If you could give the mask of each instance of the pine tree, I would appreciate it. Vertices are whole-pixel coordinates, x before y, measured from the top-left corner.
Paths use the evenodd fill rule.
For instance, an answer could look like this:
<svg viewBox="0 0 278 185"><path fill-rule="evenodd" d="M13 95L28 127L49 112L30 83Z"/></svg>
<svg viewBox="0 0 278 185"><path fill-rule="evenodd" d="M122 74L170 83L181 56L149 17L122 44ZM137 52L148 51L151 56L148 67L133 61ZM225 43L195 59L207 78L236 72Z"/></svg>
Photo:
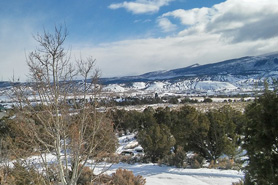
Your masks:
<svg viewBox="0 0 278 185"><path fill-rule="evenodd" d="M222 154L229 154L233 155L235 150L235 142L233 142L233 138L231 137L230 137L233 133L235 129L235 125L234 124L231 120L227 120L224 114L219 111L213 110L212 110L208 112L207 116L210 122L210 126L207 139L206 141L207 145L207 149L209 150L208 154L209 154L207 157L215 162Z"/></svg>
<svg viewBox="0 0 278 185"><path fill-rule="evenodd" d="M176 146L178 145L184 147L186 151L188 148L188 143L190 139L192 139L193 138L189 135L194 131L195 126L198 125L198 113L196 109L192 107L188 106L184 106L178 111L173 111L171 112L172 120L171 134L172 132L176 140Z"/></svg>
<svg viewBox="0 0 278 185"><path fill-rule="evenodd" d="M162 124L162 123L168 126L169 128L173 126L172 123L173 123L171 118L171 114L172 115L169 107L164 108L160 107L158 108L157 108L155 113L154 116L156 120L156 121L158 124Z"/></svg>
<svg viewBox="0 0 278 185"><path fill-rule="evenodd" d="M244 147L247 151L247 154L249 158L248 161L246 180L247 184L262 184L274 185L278 184L278 115L277 117L278 109L278 97L276 92L272 92L268 90L265 90L265 93L258 99L253 103L246 108L246 115L248 120L247 125L245 129Z"/></svg>
<svg viewBox="0 0 278 185"><path fill-rule="evenodd" d="M148 128L156 124L156 120L154 116L155 110L151 107L146 107L148 108L144 109L143 114L140 121L140 126L143 130L144 129Z"/></svg>
<svg viewBox="0 0 278 185"><path fill-rule="evenodd" d="M150 157L150 158L152 162L157 162L159 158L160 159L162 158L169 153L171 149L174 145L175 143L175 139L171 133L170 134L170 130L166 125L162 124L155 124L146 129L145 129L139 132L138 139L139 143L141 144L144 149L146 156Z"/></svg>

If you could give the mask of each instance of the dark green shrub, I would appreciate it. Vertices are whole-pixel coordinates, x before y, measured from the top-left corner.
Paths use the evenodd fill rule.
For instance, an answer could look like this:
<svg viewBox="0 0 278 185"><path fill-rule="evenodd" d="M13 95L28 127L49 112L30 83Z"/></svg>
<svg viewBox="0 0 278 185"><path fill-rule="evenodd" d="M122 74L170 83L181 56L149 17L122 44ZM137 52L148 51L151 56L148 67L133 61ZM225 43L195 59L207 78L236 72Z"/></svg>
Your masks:
<svg viewBox="0 0 278 185"><path fill-rule="evenodd" d="M171 148L173 147L175 143L175 139L171 133L169 128L166 125L162 124L155 124L150 127L139 132L138 138L138 142L141 144L144 149L146 156L150 157L152 162L156 162L160 159L161 159L165 156L170 153Z"/></svg>
<svg viewBox="0 0 278 185"><path fill-rule="evenodd" d="M214 101L210 98L206 98L202 101L205 103L210 103Z"/></svg>
<svg viewBox="0 0 278 185"><path fill-rule="evenodd" d="M278 139L277 135L278 131L278 97L277 92L273 92L266 90L264 94L258 99L253 103L249 105L246 109L246 115L248 120L245 130L244 147L247 151L248 161L248 165L246 168L248 176L245 177L246 181L246 184L263 184L274 185L278 184L278 151L277 153Z"/></svg>
<svg viewBox="0 0 278 185"><path fill-rule="evenodd" d="M178 146L178 148L177 148L175 153L171 153L170 155L167 155L157 162L160 164L162 164L170 166L176 166L178 168L185 168L187 166L186 161L186 153L183 149L182 147Z"/></svg>

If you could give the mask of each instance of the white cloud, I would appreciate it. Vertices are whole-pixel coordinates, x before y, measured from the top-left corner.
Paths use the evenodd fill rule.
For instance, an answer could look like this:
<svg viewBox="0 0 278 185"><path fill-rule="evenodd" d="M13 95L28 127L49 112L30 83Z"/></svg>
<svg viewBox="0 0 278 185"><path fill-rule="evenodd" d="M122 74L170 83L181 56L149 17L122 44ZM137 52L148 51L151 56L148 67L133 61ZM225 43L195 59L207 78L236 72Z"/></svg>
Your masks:
<svg viewBox="0 0 278 185"><path fill-rule="evenodd" d="M157 24L165 31L175 31L176 25L170 22L171 18L177 18L185 29L175 36L170 36L163 38L154 38L131 40L127 40L111 43L104 44L97 47L85 47L74 48L72 53L78 56L81 52L84 57L91 55L96 58L98 67L102 70L103 76L119 76L140 74L151 71L184 67L196 63L205 64L249 55L249 56L262 54L277 51L278 36L276 19L278 16L277 11L278 5L276 0L228 0L209 8L203 8L188 10L181 9L166 13L160 16L157 20ZM136 1L133 3L139 3L146 4L151 1ZM80 42L79 46L83 45Z"/></svg>
<svg viewBox="0 0 278 185"><path fill-rule="evenodd" d="M133 2L128 2L124 1L123 3L117 3L109 5L110 10L111 9L115 9L124 8L128 11L133 13L134 14L154 13L159 11L160 7L170 4L168 3L174 0L137 0Z"/></svg>
<svg viewBox="0 0 278 185"><path fill-rule="evenodd" d="M199 33L203 33L220 34L224 39L229 40L233 42L240 42L248 40L266 39L273 37L278 36L278 23L277 19L278 15L278 0L228 0L222 3L217 4L210 8L201 8L186 10L181 9L166 13L161 16L164 17L171 17L179 19L181 23L185 29L179 34L181 35L194 34Z"/></svg>
<svg viewBox="0 0 278 185"><path fill-rule="evenodd" d="M208 8L199 8L201 9L194 8L196 9L186 10L180 9L170 12L166 13L161 16L166 17L172 16L172 17L180 19L182 24L187 25L192 25L200 23L206 21L208 18Z"/></svg>
<svg viewBox="0 0 278 185"><path fill-rule="evenodd" d="M175 31L177 28L178 27L166 18L161 17L161 18L158 19L158 23L159 27L161 27L164 32L168 32Z"/></svg>
<svg viewBox="0 0 278 185"><path fill-rule="evenodd" d="M97 59L100 69L103 69L103 76L118 76L136 74L141 74L149 71L165 69L170 69L187 66L196 63L205 64L249 55L254 56L271 52L277 52L278 34L277 30L278 26L278 0L228 0L209 8L197 8L189 10L184 10L180 9L166 13L157 18L157 24L161 27L164 32L173 31L177 30L177 25L169 21L174 18L180 20L180 25L184 30L179 32L176 36L170 36L163 38L151 39L129 40L107 44L100 47L88 48L83 48L84 53L89 53L94 55Z"/></svg>
<svg viewBox="0 0 278 185"><path fill-rule="evenodd" d="M105 77L119 76L141 74L149 71L171 69L187 66L196 63L203 64L215 62L238 57L257 55L275 51L278 41L278 37L270 39L256 41L252 41L230 44L222 40L220 34L199 34L195 35L192 35L152 39L129 40L106 44L98 47L86 48L77 48L72 52L79 54L80 50L83 56L91 55L97 59L97 64Z"/></svg>
<svg viewBox="0 0 278 185"><path fill-rule="evenodd" d="M175 31L177 25L170 22L171 19L179 19L180 25L184 30L175 36L170 36L163 38L154 38L131 40L127 40L116 42L103 44L99 46L88 46L88 43L72 43L73 50L71 55L78 58L80 54L85 57L91 55L97 59L97 64L104 76L118 76L140 74L151 71L156 70L170 69L187 66L196 63L204 64L249 55L257 55L277 51L278 35L277 29L278 27L278 0L228 0L209 8L205 8L186 10L181 9L166 13L160 16L157 20L157 24L165 31ZM36 44L31 43L34 41L31 35L36 27L33 25L25 27L28 21L21 23L22 21L7 20L9 21L0 22L1 31L0 29L0 75L10 77L14 67L16 76L24 76L27 72L25 61L24 48L28 52L28 48L34 49ZM170 1L157 1L138 0L132 2L143 5L137 12L152 13ZM127 8L129 4L131 12L136 13L130 3L125 4L124 3L116 4L112 4L110 8ZM153 8L147 5L153 5L158 8ZM148 10L144 5L148 6Z"/></svg>

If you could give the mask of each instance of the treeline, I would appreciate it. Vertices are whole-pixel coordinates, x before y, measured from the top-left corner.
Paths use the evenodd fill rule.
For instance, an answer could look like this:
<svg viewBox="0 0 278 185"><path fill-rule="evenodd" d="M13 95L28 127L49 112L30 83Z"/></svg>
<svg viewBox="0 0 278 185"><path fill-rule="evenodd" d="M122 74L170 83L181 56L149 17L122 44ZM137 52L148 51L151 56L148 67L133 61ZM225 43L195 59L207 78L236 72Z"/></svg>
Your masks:
<svg viewBox="0 0 278 185"><path fill-rule="evenodd" d="M111 107L116 106L120 106L139 105L146 105L162 103L167 103L176 104L180 103L179 100L182 97L178 96L169 96L161 97L161 98L157 95L153 97L147 97L149 96L143 97L118 97L107 100L108 99L102 100L101 100L97 103L101 106L107 106ZM190 102L199 102L196 100L194 100ZM185 103L184 101L183 103Z"/></svg>
<svg viewBox="0 0 278 185"><path fill-rule="evenodd" d="M154 162L160 162L179 167L184 167L184 162L189 151L194 153L194 158L186 162L192 167L197 166L205 159L213 164L222 162L220 156L226 156L233 161L237 153L242 149L246 151L246 155L245 180L237 184L256 185L270 184L274 185L278 184L278 99L277 90L271 91L266 87L264 94L257 98L245 108L244 113L234 110L229 106L225 106L217 110L210 110L205 113L199 112L194 108L186 105L178 110L171 110L168 108L159 108L155 110L150 107L141 112L136 111L112 110L111 114L116 128L125 133L130 132L138 132L137 136L139 142L145 150L145 159Z"/></svg>
<svg viewBox="0 0 278 185"><path fill-rule="evenodd" d="M118 97L109 99L105 99L99 100L98 105L101 106L107 106L111 107L116 106L120 106L141 105L146 105L164 103L175 104L196 103L209 103L213 102L212 97L218 98L227 98L222 101L225 102L242 102L251 101L250 99L246 100L243 98L246 96L219 96L203 97L204 99L200 101L200 100L188 97L176 96L167 96L159 97L156 93L155 96L151 97L152 96L140 97ZM237 100L233 98L241 98Z"/></svg>
<svg viewBox="0 0 278 185"><path fill-rule="evenodd" d="M171 153L171 148L175 153L178 148L182 148L184 152L192 151L207 160L216 162L219 157L224 154L232 158L235 156L238 147L241 142L241 137L243 133L243 126L245 123L245 116L240 112L236 111L229 106L225 106L218 110L211 110L206 113L201 113L194 108L186 105L179 110L170 110L170 108L159 108L155 110L150 107L146 108L143 112L133 111L128 111L116 109L111 112L114 121L115 127L125 133L138 131L138 140L145 150L146 155L149 156L152 162L156 162Z"/></svg>

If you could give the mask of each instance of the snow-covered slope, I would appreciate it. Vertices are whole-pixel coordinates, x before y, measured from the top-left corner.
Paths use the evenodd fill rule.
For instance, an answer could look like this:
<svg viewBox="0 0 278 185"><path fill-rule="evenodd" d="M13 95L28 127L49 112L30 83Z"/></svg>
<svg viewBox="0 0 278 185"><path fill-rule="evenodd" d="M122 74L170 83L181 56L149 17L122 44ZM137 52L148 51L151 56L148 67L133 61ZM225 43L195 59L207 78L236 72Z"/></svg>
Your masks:
<svg viewBox="0 0 278 185"><path fill-rule="evenodd" d="M103 79L104 84L121 84L121 91L137 90L151 92L185 93L194 91L197 92L201 91L224 92L241 92L254 91L255 86L262 88L264 80L267 79L270 83L273 78L278 78L278 53L272 53L259 56L249 56L236 59L233 59L212 64L202 65L195 64L187 67L166 71L156 71L137 76L130 76L124 77ZM118 88L114 88L115 92L120 90ZM113 88L109 89L113 91ZM107 86L111 87L111 85Z"/></svg>
<svg viewBox="0 0 278 185"><path fill-rule="evenodd" d="M226 90L230 91L238 89L237 88L237 87L228 82L211 81L201 81L196 83L195 89L199 90L203 90L208 91L208 90L217 91L222 91Z"/></svg>
<svg viewBox="0 0 278 185"><path fill-rule="evenodd" d="M146 83L142 82L137 82L133 83L133 88L136 89L145 89L146 87Z"/></svg>
<svg viewBox="0 0 278 185"><path fill-rule="evenodd" d="M126 89L117 84L110 84L103 88L104 91L115 92L124 92L125 90Z"/></svg>
<svg viewBox="0 0 278 185"><path fill-rule="evenodd" d="M115 78L107 78L102 80L106 83L131 82L149 81L152 80L166 80L180 78L188 77L205 76L225 75L242 76L254 75L258 77L269 77L277 75L278 67L278 53L274 53L270 54L267 54L259 56L249 56L236 59L233 59L215 63L204 65L200 65L196 64L183 68L175 69L167 71L158 71L146 73L138 76L131 76Z"/></svg>
<svg viewBox="0 0 278 185"><path fill-rule="evenodd" d="M227 94L246 93L252 93L253 91L262 89L265 79L271 83L273 78L278 79L278 53L272 53L259 56L250 56L204 65L195 64L187 67L165 71L158 71L146 73L138 76L132 76L109 78L105 78L101 79L104 86L103 90L107 92L124 93L130 93L143 95L155 92L162 93L195 94L210 92L210 94L219 94L223 93ZM10 84L9 82L0 82L0 97L3 97ZM82 90L82 85L81 81L77 81L76 85L80 86L80 90Z"/></svg>
<svg viewBox="0 0 278 185"><path fill-rule="evenodd" d="M146 90L149 91L161 91L166 88L167 84L168 83L162 82L154 82L153 84L152 82Z"/></svg>

